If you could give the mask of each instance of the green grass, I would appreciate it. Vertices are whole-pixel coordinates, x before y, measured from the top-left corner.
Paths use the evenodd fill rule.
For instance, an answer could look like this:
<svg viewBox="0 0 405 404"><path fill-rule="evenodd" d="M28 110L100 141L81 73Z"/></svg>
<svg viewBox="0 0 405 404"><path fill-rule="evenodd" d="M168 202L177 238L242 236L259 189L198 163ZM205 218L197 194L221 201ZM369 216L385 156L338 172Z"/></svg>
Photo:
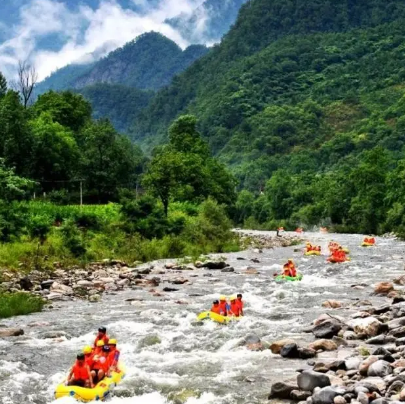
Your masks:
<svg viewBox="0 0 405 404"><path fill-rule="evenodd" d="M0 318L8 318L14 316L20 315L24 315L32 313L41 311L45 303L44 300L39 297L28 294L28 293L19 292L17 293L0 293Z"/></svg>

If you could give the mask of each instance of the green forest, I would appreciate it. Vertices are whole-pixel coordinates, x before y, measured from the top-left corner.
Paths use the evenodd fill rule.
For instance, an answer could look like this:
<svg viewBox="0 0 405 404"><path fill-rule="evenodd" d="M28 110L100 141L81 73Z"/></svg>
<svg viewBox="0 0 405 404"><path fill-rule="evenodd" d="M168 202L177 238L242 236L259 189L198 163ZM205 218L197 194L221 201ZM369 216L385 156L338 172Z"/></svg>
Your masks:
<svg viewBox="0 0 405 404"><path fill-rule="evenodd" d="M197 131L197 122L194 116L183 116L174 121L169 130L169 141L166 146L157 148L153 155L148 157L125 136L118 133L107 119L93 120L91 104L80 95L72 92L47 92L25 107L20 94L8 88L5 78L0 75L0 266L27 271L34 269L52 269L55 262L68 265L104 259L122 259L130 263L168 257L198 256L205 253L237 250L239 246L238 241L230 231L232 224L229 218L229 207L236 201L235 180L224 166L211 156L208 146Z"/></svg>
<svg viewBox="0 0 405 404"><path fill-rule="evenodd" d="M405 5L399 0L367 2L356 0L346 2L253 0L243 6L236 23L220 44L174 79L170 86L160 91L134 121L131 134L133 140L149 152L157 144L166 142L168 125L177 116L187 113L198 117L199 129L215 155L232 170L238 181L238 198L233 210L233 218L238 225L270 229L282 224L288 228L327 225L338 231L366 233L381 233L389 231L405 234L403 218L404 200L401 177L405 166L403 114L405 99L405 57L403 40L405 33Z"/></svg>

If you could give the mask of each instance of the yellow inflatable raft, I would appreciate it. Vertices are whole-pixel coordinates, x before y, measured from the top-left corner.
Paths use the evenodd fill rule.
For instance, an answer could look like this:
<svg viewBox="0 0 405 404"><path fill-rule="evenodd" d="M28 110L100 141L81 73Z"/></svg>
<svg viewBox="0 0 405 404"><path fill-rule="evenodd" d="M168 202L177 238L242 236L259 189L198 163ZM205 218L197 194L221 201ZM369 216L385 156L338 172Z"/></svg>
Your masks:
<svg viewBox="0 0 405 404"><path fill-rule="evenodd" d="M230 322L239 320L241 317L228 316L224 316L210 311L206 311L199 314L198 313L197 319L201 321L204 320L209 319L215 322L223 324L227 324Z"/></svg>
<svg viewBox="0 0 405 404"><path fill-rule="evenodd" d="M321 252L316 250L310 250L312 251L307 251L303 254L306 256L317 256L321 255Z"/></svg>
<svg viewBox="0 0 405 404"><path fill-rule="evenodd" d="M363 247L370 247L375 246L375 242L374 244L372 243L363 242L361 245Z"/></svg>
<svg viewBox="0 0 405 404"><path fill-rule="evenodd" d="M64 397L72 397L81 402L102 401L109 397L114 387L124 378L125 374L125 369L124 365L120 361L119 368L120 370L116 372L112 372L110 377L107 377L102 380L93 388L86 388L75 386L67 386L63 383L57 386L55 392L55 398L58 399Z"/></svg>

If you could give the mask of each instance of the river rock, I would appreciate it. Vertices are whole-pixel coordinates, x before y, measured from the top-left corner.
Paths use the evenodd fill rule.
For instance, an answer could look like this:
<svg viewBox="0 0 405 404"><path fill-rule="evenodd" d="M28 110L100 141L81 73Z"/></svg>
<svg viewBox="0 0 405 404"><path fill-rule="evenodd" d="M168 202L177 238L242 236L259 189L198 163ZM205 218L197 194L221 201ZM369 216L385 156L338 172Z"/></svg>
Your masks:
<svg viewBox="0 0 405 404"><path fill-rule="evenodd" d="M312 393L308 391L294 390L290 393L290 395L291 399L297 401L304 401L308 398L311 397Z"/></svg>
<svg viewBox="0 0 405 404"><path fill-rule="evenodd" d="M93 272L93 277L96 278L104 278L108 276L108 275L107 271L103 270L97 270Z"/></svg>
<svg viewBox="0 0 405 404"><path fill-rule="evenodd" d="M357 338L357 336L355 332L351 331L345 331L343 334L343 338L346 340L356 340Z"/></svg>
<svg viewBox="0 0 405 404"><path fill-rule="evenodd" d="M340 324L333 320L326 320L320 324L315 326L312 331L316 338L325 338L330 339L337 335L341 329L342 328Z"/></svg>
<svg viewBox="0 0 405 404"><path fill-rule="evenodd" d="M265 349L261 340L257 335L251 334L245 337L242 342L241 345L246 346L249 350L254 351L261 351Z"/></svg>
<svg viewBox="0 0 405 404"><path fill-rule="evenodd" d="M43 290L49 290L55 281L53 280L46 280L42 282L41 283L40 285Z"/></svg>
<svg viewBox="0 0 405 404"><path fill-rule="evenodd" d="M88 301L91 303L96 303L100 301L101 300L101 296L98 294L93 294L88 297Z"/></svg>
<svg viewBox="0 0 405 404"><path fill-rule="evenodd" d="M386 389L386 383L382 378L378 377L368 377L355 384L357 385L354 387L357 387L356 388L360 386L367 389L370 393L376 391L380 393Z"/></svg>
<svg viewBox="0 0 405 404"><path fill-rule="evenodd" d="M400 392L399 397L400 401L403 401L401 402L405 401L405 389L403 388Z"/></svg>
<svg viewBox="0 0 405 404"><path fill-rule="evenodd" d="M98 280L104 284L108 284L116 282L115 281L115 279L111 277L100 277Z"/></svg>
<svg viewBox="0 0 405 404"><path fill-rule="evenodd" d="M378 357L376 356L369 356L368 358L363 361L362 362L359 367L359 370L360 374L365 375L367 375L369 367L374 363L378 361Z"/></svg>
<svg viewBox="0 0 405 404"><path fill-rule="evenodd" d="M393 283L389 282L381 282L377 284L376 284L374 289L374 293L377 294L387 294L392 291L394 290L394 288Z"/></svg>
<svg viewBox="0 0 405 404"><path fill-rule="evenodd" d="M402 326L405 326L405 315L404 317L400 317L392 320L387 323L390 330L398 328Z"/></svg>
<svg viewBox="0 0 405 404"><path fill-rule="evenodd" d="M66 285L58 283L59 282L54 282L50 288L50 291L56 293L58 293L64 295L73 295L73 289L70 287Z"/></svg>
<svg viewBox="0 0 405 404"><path fill-rule="evenodd" d="M345 363L346 370L358 370L362 361L361 360L361 359L357 357L353 357L346 360Z"/></svg>
<svg viewBox="0 0 405 404"><path fill-rule="evenodd" d="M43 339L52 339L64 337L67 337L67 333L63 331L48 331L50 332L45 332L42 336Z"/></svg>
<svg viewBox="0 0 405 404"><path fill-rule="evenodd" d="M329 378L325 375L321 373L308 370L309 371L304 371L297 376L297 382L300 389L306 391L313 391L317 387L321 387L330 386L330 382Z"/></svg>
<svg viewBox="0 0 405 404"><path fill-rule="evenodd" d="M328 351L333 351L338 349L338 347L335 342L325 339L321 339L315 341L309 345L309 348L315 350L315 351L319 350Z"/></svg>
<svg viewBox="0 0 405 404"><path fill-rule="evenodd" d="M346 399L342 396L339 395L339 396L334 397L333 403L336 404L347 404L347 403Z"/></svg>
<svg viewBox="0 0 405 404"><path fill-rule="evenodd" d="M117 280L117 285L121 287L124 287L129 285L130 284L130 280L127 278L123 279L122 279L118 281Z"/></svg>
<svg viewBox="0 0 405 404"><path fill-rule="evenodd" d="M357 397L357 401L361 404L369 404L369 399L366 393L362 392L360 392Z"/></svg>
<svg viewBox="0 0 405 404"><path fill-rule="evenodd" d="M90 281L86 280L79 280L76 285L80 287L92 287L93 285L94 284Z"/></svg>
<svg viewBox="0 0 405 404"><path fill-rule="evenodd" d="M270 350L271 350L273 354L280 354L281 349L286 345L289 344L293 344L296 342L292 339L287 338L285 339L280 340L273 342L270 346Z"/></svg>
<svg viewBox="0 0 405 404"><path fill-rule="evenodd" d="M386 396L389 397L395 394L397 394L401 392L404 388L405 386L404 382L400 381L401 380L396 380L390 385L386 393Z"/></svg>
<svg viewBox="0 0 405 404"><path fill-rule="evenodd" d="M396 340L396 338L392 336L381 334L367 340L366 342L367 344L376 345L383 345L397 341Z"/></svg>
<svg viewBox="0 0 405 404"><path fill-rule="evenodd" d="M344 394L345 394L346 390L344 388L340 387L335 387L327 386L316 392L312 397L312 403L315 404L330 404L334 403L334 399L336 396L340 396Z"/></svg>
<svg viewBox="0 0 405 404"><path fill-rule="evenodd" d="M33 289L34 285L30 278L28 277L24 277L19 280L19 284L22 290L29 291L30 291Z"/></svg>
<svg viewBox="0 0 405 404"><path fill-rule="evenodd" d="M369 376L384 377L392 373L392 366L387 362L383 360L378 360L370 365L368 369L367 374Z"/></svg>
<svg viewBox="0 0 405 404"><path fill-rule="evenodd" d="M298 357L301 359L307 359L314 358L317 354L315 350L308 348L299 347L298 350Z"/></svg>
<svg viewBox="0 0 405 404"><path fill-rule="evenodd" d="M322 307L335 309L340 308L342 307L342 303L340 301L334 300L330 299L332 300L328 300L322 303Z"/></svg>
<svg viewBox="0 0 405 404"><path fill-rule="evenodd" d="M382 323L373 317L369 317L356 319L352 320L349 322L349 326L353 328L353 329L356 334L365 335L369 337L371 337L375 336L379 334L379 331L382 325Z"/></svg>
<svg viewBox="0 0 405 404"><path fill-rule="evenodd" d="M19 328L4 328L0 327L0 337L4 338L5 337L19 336L24 335L24 330Z"/></svg>
<svg viewBox="0 0 405 404"><path fill-rule="evenodd" d="M393 329L390 332L389 330L389 334L395 337L396 338L404 338L405 336L405 326L401 326L401 327Z"/></svg>
<svg viewBox="0 0 405 404"><path fill-rule="evenodd" d="M208 261L204 263L203 263L202 267L205 268L212 270L219 270L224 269L227 265L225 261Z"/></svg>
<svg viewBox="0 0 405 404"><path fill-rule="evenodd" d="M395 284L402 285L402 286L405 285L405 275L403 275L399 276L400 277L394 279L393 281Z"/></svg>
<svg viewBox="0 0 405 404"><path fill-rule="evenodd" d="M235 271L235 269L234 268L229 266L230 267L227 267L221 270L221 273L231 273Z"/></svg>
<svg viewBox="0 0 405 404"><path fill-rule="evenodd" d="M174 292L179 290L179 289L167 287L164 287L163 290L165 292Z"/></svg>
<svg viewBox="0 0 405 404"><path fill-rule="evenodd" d="M277 382L271 386L271 390L270 394L268 398L269 400L273 398L288 399L289 399L291 394L293 390L298 390L297 386L296 386L282 382Z"/></svg>
<svg viewBox="0 0 405 404"><path fill-rule="evenodd" d="M293 344L288 344L284 345L280 352L280 355L285 358L298 358L298 347L296 343L291 343Z"/></svg>

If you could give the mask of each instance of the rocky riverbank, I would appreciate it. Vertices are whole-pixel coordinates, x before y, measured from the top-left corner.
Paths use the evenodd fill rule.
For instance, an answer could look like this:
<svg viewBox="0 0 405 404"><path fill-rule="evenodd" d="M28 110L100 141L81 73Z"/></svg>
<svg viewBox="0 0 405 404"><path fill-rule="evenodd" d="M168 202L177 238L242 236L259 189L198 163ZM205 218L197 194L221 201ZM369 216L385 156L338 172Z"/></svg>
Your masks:
<svg viewBox="0 0 405 404"><path fill-rule="evenodd" d="M275 401L281 399L298 402L302 404L385 404L405 401L405 300L402 296L405 276L401 276L392 282L383 282L376 285L373 294L387 296L387 303L375 308L369 300L358 301L354 305L360 310L347 318L335 313L346 308L338 301L327 301L322 305L330 309L335 308L334 312L322 315L303 331L313 334L316 339L307 346L301 346L298 341L291 339L275 341L270 348L274 354L278 354L285 358L298 358L307 360L297 372L297 378L272 384L269 400ZM352 287L362 287L360 284Z"/></svg>
<svg viewBox="0 0 405 404"><path fill-rule="evenodd" d="M131 265L122 261L105 259L101 262L95 262L83 267L60 268L58 263L54 264L55 268L52 272L33 271L28 275L21 276L19 273L5 270L1 272L0 292L14 292L25 291L41 296L50 301L81 299L86 299L92 302L98 302L104 292L111 293L126 289L148 288L149 292L156 296L166 292L176 291L179 285L192 282L192 278L205 275L200 269L219 270L223 272L234 272L234 268L228 265L223 258L216 256L206 256L193 263L188 258L172 262L168 260L145 264L135 263ZM287 235L280 237L265 235L241 234L240 238L243 249L250 249L259 254L265 249L290 246L300 243L299 238ZM246 270L254 271L248 265ZM259 263L259 258L253 261ZM175 288L169 285L177 285ZM190 262L185 264L181 262Z"/></svg>

